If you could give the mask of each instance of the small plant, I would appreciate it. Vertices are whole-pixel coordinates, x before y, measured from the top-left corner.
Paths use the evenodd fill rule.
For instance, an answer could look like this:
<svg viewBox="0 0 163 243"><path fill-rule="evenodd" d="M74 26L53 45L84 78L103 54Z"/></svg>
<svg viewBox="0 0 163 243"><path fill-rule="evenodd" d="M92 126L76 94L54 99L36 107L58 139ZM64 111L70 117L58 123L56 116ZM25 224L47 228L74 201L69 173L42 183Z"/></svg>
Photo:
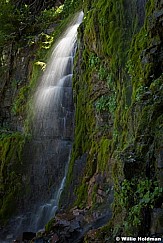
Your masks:
<svg viewBox="0 0 163 243"><path fill-rule="evenodd" d="M141 86L136 90L136 94L135 97L136 101L140 101L143 95L147 90L149 88L142 86Z"/></svg>
<svg viewBox="0 0 163 243"><path fill-rule="evenodd" d="M109 111L113 114L116 108L116 94L116 93L109 96L101 96L97 101L95 105L96 105L96 110L100 112L105 111Z"/></svg>
<svg viewBox="0 0 163 243"><path fill-rule="evenodd" d="M55 223L55 218L52 218L45 226L45 231L46 233L50 233L51 229L52 231L53 226Z"/></svg>
<svg viewBox="0 0 163 243"><path fill-rule="evenodd" d="M118 131L119 130L115 129L113 131L113 139L115 142L118 137Z"/></svg>
<svg viewBox="0 0 163 243"><path fill-rule="evenodd" d="M107 85L110 90L113 90L113 78L111 74L109 73L106 79Z"/></svg>
<svg viewBox="0 0 163 243"><path fill-rule="evenodd" d="M101 65L100 66L98 74L100 80L106 80L107 78L108 73L106 68Z"/></svg>
<svg viewBox="0 0 163 243"><path fill-rule="evenodd" d="M41 35L40 33L41 47L44 49L48 49L52 46L54 38L53 40L53 36L51 36L47 34L42 33Z"/></svg>
<svg viewBox="0 0 163 243"><path fill-rule="evenodd" d="M116 102L116 92L114 92L109 98L109 109L112 114L113 114L116 108L117 103Z"/></svg>
<svg viewBox="0 0 163 243"><path fill-rule="evenodd" d="M42 71L45 71L46 67L46 63L44 62L39 61L35 63L36 65L40 66Z"/></svg>
<svg viewBox="0 0 163 243"><path fill-rule="evenodd" d="M134 228L141 226L142 220L143 219L142 212L144 208L153 208L154 206L155 201L160 197L163 192L163 188L158 187L158 186L157 182L153 182L146 178L146 179L138 181L139 180L133 179L131 181L125 180L122 182L121 189L119 192L115 192L116 201L117 199L119 203L119 204L122 209L126 208L126 216L123 226L124 224L124 229L126 233L130 234Z"/></svg>
<svg viewBox="0 0 163 243"><path fill-rule="evenodd" d="M94 54L92 52L89 58L89 66L92 68L97 68L97 66L99 63L99 58Z"/></svg>
<svg viewBox="0 0 163 243"><path fill-rule="evenodd" d="M52 7L53 8L43 10L40 15L36 16L35 25L36 25L42 29L45 29L49 27L49 25L60 19L63 13L63 11L64 5L62 5L56 8Z"/></svg>
<svg viewBox="0 0 163 243"><path fill-rule="evenodd" d="M109 97L105 96L102 96L97 100L96 105L96 110L100 112L100 111L104 111L108 110L109 112Z"/></svg>
<svg viewBox="0 0 163 243"><path fill-rule="evenodd" d="M129 59L126 65L126 69L128 73L130 76L130 77L134 76L134 66L131 60L132 59Z"/></svg>
<svg viewBox="0 0 163 243"><path fill-rule="evenodd" d="M22 80L13 79L12 82L12 86L13 88L17 88L22 82Z"/></svg>

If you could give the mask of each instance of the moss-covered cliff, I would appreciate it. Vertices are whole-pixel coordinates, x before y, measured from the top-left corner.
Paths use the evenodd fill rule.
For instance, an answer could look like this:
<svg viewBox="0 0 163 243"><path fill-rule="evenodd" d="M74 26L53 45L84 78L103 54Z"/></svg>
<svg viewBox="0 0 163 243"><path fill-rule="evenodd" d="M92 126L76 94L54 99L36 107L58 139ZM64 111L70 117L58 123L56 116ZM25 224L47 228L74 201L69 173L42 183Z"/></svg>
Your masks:
<svg viewBox="0 0 163 243"><path fill-rule="evenodd" d="M147 235L162 235L162 170L162 99L163 85L162 66L163 62L162 55L162 3L158 1L100 1L84 1L84 9L85 17L79 31L79 47L74 70L74 97L76 114L75 119L75 137L65 191L62 196L61 205L68 199L68 206L75 205L81 208L87 207L92 212L104 213L111 211L112 215L107 225L99 230L96 242L112 242L115 236L126 235L130 236ZM94 242L94 236L85 236L85 242Z"/></svg>
<svg viewBox="0 0 163 243"><path fill-rule="evenodd" d="M53 231L64 240L71 238L75 241L74 227L67 237L59 228L55 228L57 219L62 224L62 218L68 221L72 220L72 212L77 215L82 213L80 237L81 242L114 242L116 236L162 236L163 222L162 196L163 154L162 144L163 132L162 122L163 72L163 36L162 32L163 16L163 2L158 0L138 0L134 1L124 0L118 0L74 1L66 0L62 17L63 27L67 21L66 17L81 7L84 11L84 20L79 29L77 54L75 59L73 85L75 109L75 130L74 141L65 188L60 199L60 208L66 213L51 221L46 228L46 232ZM23 122L28 116L24 112L27 107L26 96L31 94L36 78L44 66L46 47L51 44L51 38L46 33L37 36L35 44L31 42L31 51L27 58L23 59L21 55L25 55L22 49L16 49L17 58L13 58L12 54L16 47L12 44L6 55L10 57L8 67L7 75L3 72L6 81L3 86L3 98L2 109L5 113L2 117L2 162L1 166L2 192L3 197L1 215L4 221L11 216L5 213L12 201L22 181L22 174L23 167L18 171L22 162L20 156L24 142ZM14 59L23 61L20 77ZM13 160L16 167L16 177L8 172L15 171L12 167L11 152L13 156ZM17 96L12 107L13 98L8 102L8 90L12 91L11 97ZM39 54L33 56L33 52L37 49ZM22 76L29 77L21 83ZM29 119L27 119L26 126L28 131ZM38 61L37 65L33 65L33 60ZM8 181L4 179L7 174ZM29 79L34 81L29 84ZM28 70L25 75L24 70Z"/></svg>

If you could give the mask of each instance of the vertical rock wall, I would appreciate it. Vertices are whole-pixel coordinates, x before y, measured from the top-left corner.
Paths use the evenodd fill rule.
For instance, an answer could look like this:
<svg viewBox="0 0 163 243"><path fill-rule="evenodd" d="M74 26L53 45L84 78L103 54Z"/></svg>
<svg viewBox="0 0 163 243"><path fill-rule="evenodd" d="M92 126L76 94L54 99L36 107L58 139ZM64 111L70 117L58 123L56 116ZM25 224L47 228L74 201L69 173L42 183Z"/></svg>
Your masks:
<svg viewBox="0 0 163 243"><path fill-rule="evenodd" d="M94 2L84 1L85 18L79 32L79 46L74 73L74 83L73 81L75 108L75 139L67 179L66 187L61 200L61 206L65 206L76 205L80 208L89 208L93 212L100 213L112 212L112 217L106 226L100 230L97 242L108 239L110 243L116 235L145 235L152 234L159 236L163 233L161 228L162 216L162 178L162 116L162 66L163 62L162 55L162 1L156 1L112 1L99 1ZM89 234L85 239L92 243L91 238Z"/></svg>
<svg viewBox="0 0 163 243"><path fill-rule="evenodd" d="M75 115L75 140L73 146L66 185L60 204L63 208L76 206L87 212L85 218L88 223L99 218L104 215L108 215L108 223L102 228L93 232L89 232L85 237L85 242L114 242L114 237L122 235L153 235L158 236L162 235L162 189L163 184L162 177L163 172L162 139L162 84L163 44L162 27L163 15L162 11L163 5L162 1L154 0L149 1L139 0L135 1L123 0L117 1L107 0L90 1L86 0L83 4L85 14L84 23L80 26L78 49L75 64L73 85L74 89ZM18 100L12 108L12 103L17 92L17 87L21 87L22 82L27 82L30 75L33 55L28 49L19 51L11 46L5 53L9 63L8 68L2 83L3 97L1 104L2 117L1 122L5 131L9 129L22 131L23 111L25 107L24 101L28 92L28 86L22 89ZM4 149L2 153L1 194L5 201L0 201L1 207L0 215L4 222L9 217L13 207L16 193L15 188L19 188L20 184L23 180L25 185L29 183L26 178L21 176L22 170L20 154L24 141L20 133L13 134L9 132L8 136L0 145ZM16 117L12 114L11 110L18 112ZM24 155L28 159L28 154L25 149ZM85 234L91 228L90 226L85 230ZM96 229L103 223L96 224ZM16 173L8 174L11 170ZM4 164L6 156L8 162ZM10 188L6 187L10 181ZM14 165L13 160L19 164ZM32 149L36 148L31 143ZM24 203L20 202L21 208Z"/></svg>
<svg viewBox="0 0 163 243"><path fill-rule="evenodd" d="M6 65L7 71L6 69L5 74L2 78L1 87L1 102L0 106L1 114L1 126L5 129L13 131L17 130L18 131L22 131L23 129L22 125L23 119L24 118L15 113L17 112L14 106L15 104L16 106L15 102L18 97L19 92L22 87L24 87L24 90L29 84L30 80L32 71L32 66L35 53L34 47L18 48L16 46L14 42L10 47L6 47L6 50L4 50L4 54L5 58L7 61ZM26 89L26 93L22 99L22 103L21 105L25 104L28 93Z"/></svg>
<svg viewBox="0 0 163 243"><path fill-rule="evenodd" d="M25 136L25 130L24 121L27 116L27 112L25 111L27 102L27 97L29 97L30 81L32 70L33 59L35 55L35 46L28 47L24 48L18 48L14 42L8 49L4 47L4 54L3 56L5 64L5 72L3 72L3 76L1 78L1 87L0 120L0 153L1 157L0 164L1 169L0 176L0 193L1 197L0 204L0 224L2 225L7 222L7 221L16 210L14 209L19 210L21 202L22 195L26 193L26 186L22 188L23 182L23 175L25 172L26 166L22 158L22 154L27 134Z"/></svg>

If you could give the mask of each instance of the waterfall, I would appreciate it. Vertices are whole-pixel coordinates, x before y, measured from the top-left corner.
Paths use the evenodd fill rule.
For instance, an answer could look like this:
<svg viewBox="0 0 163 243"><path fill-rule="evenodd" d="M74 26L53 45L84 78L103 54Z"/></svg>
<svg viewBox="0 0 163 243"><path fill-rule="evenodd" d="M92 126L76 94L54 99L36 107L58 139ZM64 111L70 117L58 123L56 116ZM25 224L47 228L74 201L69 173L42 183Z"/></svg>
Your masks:
<svg viewBox="0 0 163 243"><path fill-rule="evenodd" d="M76 16L60 39L55 45L45 71L37 88L34 101L35 105L34 109L36 114L34 128L33 127L35 140L41 145L41 149L39 149L39 157L36 154L35 166L37 163L37 158L39 158L38 162L38 167L42 166L42 169L39 168L40 174L35 176L39 177L34 179L35 193L40 195L42 201L46 201L45 203L40 206L31 221L32 228L36 231L44 227L47 222L53 217L57 209L60 195L64 185L67 169L66 170L70 154L73 136L73 114L72 83L73 61L76 49L76 45L77 29L83 18L83 12L79 12ZM55 187L49 185L50 194L53 196L47 203L47 196L45 192L45 197L40 194L40 190L44 190L48 182L50 185L50 181Z"/></svg>
<svg viewBox="0 0 163 243"><path fill-rule="evenodd" d="M11 242L10 240L22 234L22 232L29 231L35 232L43 228L48 221L54 216L57 209L59 200L65 181L72 144L73 138L73 123L74 109L72 95L72 83L73 63L76 47L77 30L83 18L83 12L79 12L75 17L65 32L53 48L50 59L47 64L43 75L40 80L34 96L34 113L35 115L33 125L33 139L28 148L26 159L28 164L27 179L28 177L30 188L31 186L30 196L25 204L25 209L27 213L24 213L11 221L10 229L11 229L10 239L4 242ZM29 209L28 206L28 200L29 202Z"/></svg>

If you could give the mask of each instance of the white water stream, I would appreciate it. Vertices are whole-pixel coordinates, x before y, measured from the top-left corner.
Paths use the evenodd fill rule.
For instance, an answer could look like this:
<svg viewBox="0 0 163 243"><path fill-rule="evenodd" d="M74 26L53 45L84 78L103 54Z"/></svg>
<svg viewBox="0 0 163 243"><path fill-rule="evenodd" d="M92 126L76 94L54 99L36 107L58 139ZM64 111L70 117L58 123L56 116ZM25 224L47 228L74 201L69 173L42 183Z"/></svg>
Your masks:
<svg viewBox="0 0 163 243"><path fill-rule="evenodd" d="M62 149L64 149L65 140L68 136L66 131L67 127L66 122L67 124L68 109L71 105L72 99L72 85L73 59L75 54L76 48L77 29L82 21L83 17L83 12L79 12L75 17L66 31L55 46L52 52L52 54L40 83L36 92L35 99L36 121L35 132L35 136L56 137L58 140L63 139L63 143L61 142ZM31 219L30 225L33 226L28 229L32 230L37 231L44 227L47 222L54 216L57 209L61 193L63 189L66 177L67 172L69 155L65 163L65 172L59 186L55 192L52 199L51 199L45 204L40 206L35 214ZM45 119L50 113L50 122ZM51 130L51 124L54 127ZM69 153L70 155L70 148Z"/></svg>
<svg viewBox="0 0 163 243"><path fill-rule="evenodd" d="M11 232L9 231L6 240L3 242L12 242L12 239L20 235L25 231L30 231L35 232L44 228L45 224L54 216L58 207L59 199L64 186L67 172L69 158L71 150L71 140L73 128L70 129L73 117L72 106L72 86L73 60L76 49L77 30L83 18L83 12L79 12L75 17L65 32L60 39L55 45L48 63L36 91L34 99L35 123L33 127L34 144L33 155L35 163L31 165L32 171L31 180L34 188L33 192L39 195L38 200L43 201L44 203L38 206L34 205L32 209L25 214L19 216L11 221ZM45 197L46 193L47 181L49 184L49 175L53 178L59 178L58 185L56 188L51 188L51 197L45 203ZM60 173L60 177L57 177L56 173ZM33 199L37 198L34 194ZM62 173L59 171L62 167ZM51 165L48 164L50 160Z"/></svg>

